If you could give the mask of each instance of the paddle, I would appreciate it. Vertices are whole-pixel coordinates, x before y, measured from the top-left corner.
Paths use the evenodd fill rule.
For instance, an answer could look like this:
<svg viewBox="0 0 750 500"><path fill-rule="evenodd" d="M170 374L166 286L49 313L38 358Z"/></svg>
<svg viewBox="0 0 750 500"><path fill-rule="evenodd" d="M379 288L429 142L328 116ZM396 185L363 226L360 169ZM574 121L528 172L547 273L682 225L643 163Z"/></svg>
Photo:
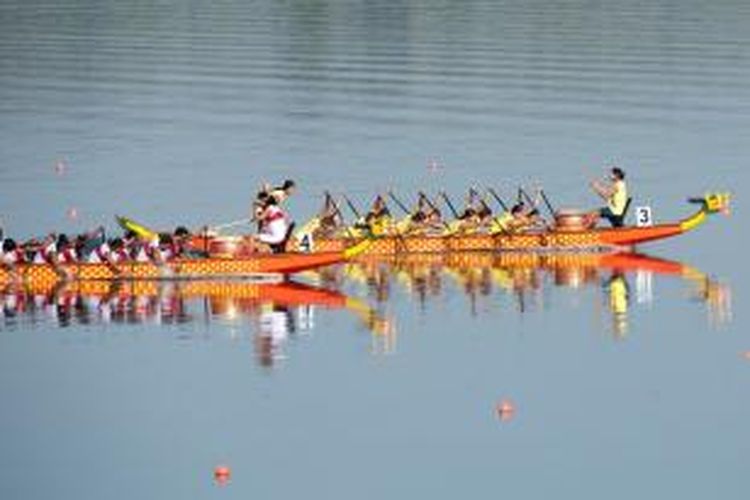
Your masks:
<svg viewBox="0 0 750 500"><path fill-rule="evenodd" d="M543 189L540 189L539 192L543 200L553 219L555 218L556 212L553 208L546 195Z"/></svg>
<svg viewBox="0 0 750 500"><path fill-rule="evenodd" d="M505 213L511 213L507 205L492 187L486 189L491 195L498 203ZM507 235L511 235L512 234L505 226L500 223L501 216L497 216L493 217L493 222L499 227L501 232ZM484 198L480 198L483 205L489 209L489 208Z"/></svg>
<svg viewBox="0 0 750 500"><path fill-rule="evenodd" d="M502 208L505 212L510 212L510 210L508 206L507 205L492 187L491 186L488 190L488 191Z"/></svg>
<svg viewBox="0 0 750 500"><path fill-rule="evenodd" d="M344 200L349 208L358 220L361 220L362 218L360 213L350 199L346 195L342 195Z"/></svg>
<svg viewBox="0 0 750 500"><path fill-rule="evenodd" d="M245 218L213 226L210 228L218 232L221 230L240 225L249 223L249 220L246 218Z"/></svg>
<svg viewBox="0 0 750 500"><path fill-rule="evenodd" d="M481 195L478 190L477 190L473 188L472 187L471 192L479 202L484 210L492 214L492 210L486 200L486 197Z"/></svg>
<svg viewBox="0 0 750 500"><path fill-rule="evenodd" d="M341 220L341 224L344 225L346 233L350 238L354 238L354 234L352 232L350 226L346 225L344 216L338 204L329 191L325 191L326 201L330 201L331 205L334 210L334 215L338 215Z"/></svg>
<svg viewBox="0 0 750 500"><path fill-rule="evenodd" d="M522 187L518 187L519 197L519 201L525 200L532 208L532 209L536 210L536 204L533 200L528 194Z"/></svg>
<svg viewBox="0 0 750 500"><path fill-rule="evenodd" d="M393 192L389 190L388 193L389 197L393 200L406 215L411 215L411 213L404 203L403 203L397 198Z"/></svg>
<svg viewBox="0 0 750 500"><path fill-rule="evenodd" d="M420 191L419 194L421 198L425 200L425 201L430 207L433 212L439 215L440 211L435 204L424 192ZM447 221L440 217L440 223L444 226L447 231L452 232L451 228Z"/></svg>
<svg viewBox="0 0 750 500"><path fill-rule="evenodd" d="M536 208L537 204L528 194L522 187L519 187L519 196L522 195L532 208L531 212L528 213L531 215L538 215L547 230L551 229L550 228L550 223L543 218L539 214L539 210ZM552 216L554 220L554 211Z"/></svg>
<svg viewBox="0 0 750 500"><path fill-rule="evenodd" d="M459 214L452 202L445 191L441 191L441 195L444 200L449 208L454 218L459 219Z"/></svg>

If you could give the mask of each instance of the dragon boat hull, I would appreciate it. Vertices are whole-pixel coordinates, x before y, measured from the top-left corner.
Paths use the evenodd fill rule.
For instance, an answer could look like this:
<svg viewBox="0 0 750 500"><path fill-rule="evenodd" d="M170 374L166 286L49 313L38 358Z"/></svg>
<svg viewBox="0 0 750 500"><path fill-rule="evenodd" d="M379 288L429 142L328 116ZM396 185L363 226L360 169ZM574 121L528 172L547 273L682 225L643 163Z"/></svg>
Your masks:
<svg viewBox="0 0 750 500"><path fill-rule="evenodd" d="M651 241L672 237L684 232L679 224L669 224L644 228L598 229L578 232L559 232L551 231L514 234L428 235L385 236L376 240L367 251L366 255L388 255L416 253L436 253L478 251L568 251L582 249L608 249L627 247ZM335 252L347 247L355 241L347 238L315 239L313 252ZM296 241L291 248L298 249L300 244Z"/></svg>
<svg viewBox="0 0 750 500"><path fill-rule="evenodd" d="M149 262L128 262L119 264L83 263L61 264L56 267L49 264L36 264L26 263L17 265L13 268L0 267L0 284L16 281L27 282L56 282L63 279L72 280L104 280L127 279L133 280L196 279L259 277L271 275L287 275L344 261L357 255L366 249L370 244L370 239L331 252L267 254L236 258L214 258L177 259L159 265Z"/></svg>

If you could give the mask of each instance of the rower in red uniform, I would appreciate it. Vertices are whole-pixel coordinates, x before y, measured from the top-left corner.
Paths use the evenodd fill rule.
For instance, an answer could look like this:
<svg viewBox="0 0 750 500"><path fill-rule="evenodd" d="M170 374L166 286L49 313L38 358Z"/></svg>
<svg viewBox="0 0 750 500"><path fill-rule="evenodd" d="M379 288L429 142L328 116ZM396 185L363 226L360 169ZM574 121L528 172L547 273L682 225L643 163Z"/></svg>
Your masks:
<svg viewBox="0 0 750 500"><path fill-rule="evenodd" d="M1 249L2 249L1 262L4 266L12 268L21 263L26 262L26 257L23 251L12 238L3 239Z"/></svg>
<svg viewBox="0 0 750 500"><path fill-rule="evenodd" d="M109 242L105 241L91 251L86 259L88 263L104 263L110 261L110 259L112 252Z"/></svg>
<svg viewBox="0 0 750 500"><path fill-rule="evenodd" d="M78 261L77 254L74 246L65 234L59 234L56 245L57 259L59 264L73 263Z"/></svg>
<svg viewBox="0 0 750 500"><path fill-rule="evenodd" d="M121 238L113 238L108 245L110 248L109 260L113 263L119 263L126 262L130 260L130 255Z"/></svg>
<svg viewBox="0 0 750 500"><path fill-rule="evenodd" d="M33 258L33 263L37 264L52 263L56 262L56 255L57 251L56 238L55 234L50 234L39 244Z"/></svg>

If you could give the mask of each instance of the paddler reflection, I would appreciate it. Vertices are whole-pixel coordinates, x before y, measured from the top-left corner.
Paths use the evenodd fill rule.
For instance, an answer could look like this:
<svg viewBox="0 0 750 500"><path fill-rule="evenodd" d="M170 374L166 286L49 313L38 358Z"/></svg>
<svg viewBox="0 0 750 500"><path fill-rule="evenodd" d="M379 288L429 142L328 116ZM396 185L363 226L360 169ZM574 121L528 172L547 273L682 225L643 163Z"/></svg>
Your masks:
<svg viewBox="0 0 750 500"><path fill-rule="evenodd" d="M473 316L498 307L497 292L515 297L514 304L519 313L525 314L543 309L560 295L550 293L556 289L569 289L600 288L605 294L607 310L612 319L612 330L617 338L625 337L630 327L628 316L634 306L652 307L650 280L656 275L677 277L696 289L698 298L708 306L712 326L731 321L731 295L729 287L682 263L635 253L531 253L509 252L499 253L456 252L448 254L420 254L396 256L391 259L365 257L339 268L344 281L328 276L328 280L342 286L348 281L372 288L373 284L394 284L387 287L388 294L374 294L380 306L386 306L404 292L418 300L422 310L426 312L429 302L447 290L451 293L457 290L469 298L467 308ZM629 283L634 276L645 283L633 292ZM576 293L576 301L589 295Z"/></svg>
<svg viewBox="0 0 750 500"><path fill-rule="evenodd" d="M266 303L261 305L257 320L256 330L254 341L257 359L261 366L272 367L276 362L285 358L283 349L292 334L296 331L294 317L288 307Z"/></svg>
<svg viewBox="0 0 750 500"><path fill-rule="evenodd" d="M623 338L627 335L628 325L628 309L630 297L630 288L623 272L619 269L615 269L605 284L605 288L608 294L609 302L609 306L612 316L612 322L613 332L616 338Z"/></svg>

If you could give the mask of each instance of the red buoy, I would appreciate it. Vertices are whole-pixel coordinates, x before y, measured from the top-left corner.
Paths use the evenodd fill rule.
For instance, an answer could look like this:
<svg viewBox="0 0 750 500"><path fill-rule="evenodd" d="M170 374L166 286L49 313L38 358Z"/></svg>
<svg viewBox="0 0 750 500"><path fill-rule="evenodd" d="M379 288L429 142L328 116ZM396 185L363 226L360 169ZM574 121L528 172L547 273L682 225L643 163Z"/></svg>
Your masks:
<svg viewBox="0 0 750 500"><path fill-rule="evenodd" d="M226 484L229 480L231 476L231 471L229 467L225 465L219 465L214 468L214 478L217 483L221 485Z"/></svg>

